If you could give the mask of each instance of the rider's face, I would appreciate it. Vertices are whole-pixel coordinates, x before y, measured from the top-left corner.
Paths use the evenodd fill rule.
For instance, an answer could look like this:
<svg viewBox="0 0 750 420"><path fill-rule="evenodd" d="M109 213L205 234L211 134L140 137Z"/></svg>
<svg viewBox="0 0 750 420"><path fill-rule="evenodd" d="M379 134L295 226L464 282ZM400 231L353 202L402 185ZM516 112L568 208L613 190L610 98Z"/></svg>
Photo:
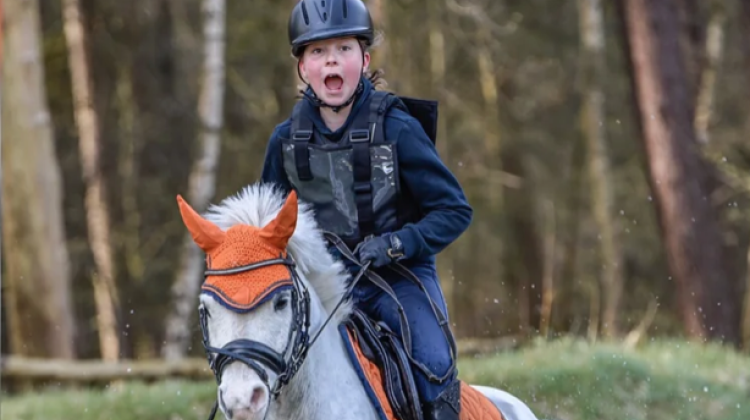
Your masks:
<svg viewBox="0 0 750 420"><path fill-rule="evenodd" d="M354 37L323 40L309 44L305 49L299 63L301 75L321 100L330 105L340 105L347 101L357 88L362 71L368 67L370 59L369 53L363 52L359 43Z"/></svg>

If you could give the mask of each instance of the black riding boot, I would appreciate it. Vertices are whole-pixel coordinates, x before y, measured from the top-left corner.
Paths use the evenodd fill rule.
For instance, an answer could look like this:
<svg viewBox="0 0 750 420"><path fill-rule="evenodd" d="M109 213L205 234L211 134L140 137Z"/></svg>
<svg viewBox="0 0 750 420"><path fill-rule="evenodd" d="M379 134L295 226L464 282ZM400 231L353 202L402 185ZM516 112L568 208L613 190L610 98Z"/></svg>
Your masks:
<svg viewBox="0 0 750 420"><path fill-rule="evenodd" d="M461 408L460 381L457 379L451 382L438 397L434 402L423 404L423 412L424 420L458 420Z"/></svg>

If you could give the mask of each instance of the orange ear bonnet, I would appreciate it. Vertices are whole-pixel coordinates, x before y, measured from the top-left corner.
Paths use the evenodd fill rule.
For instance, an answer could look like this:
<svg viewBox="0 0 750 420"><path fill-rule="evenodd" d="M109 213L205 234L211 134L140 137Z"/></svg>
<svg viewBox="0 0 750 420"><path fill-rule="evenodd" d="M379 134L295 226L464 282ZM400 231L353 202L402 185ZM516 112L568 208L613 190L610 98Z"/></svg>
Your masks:
<svg viewBox="0 0 750 420"><path fill-rule="evenodd" d="M246 225L235 225L225 232L209 221L203 218L196 212L178 195L178 201L183 220L195 242L206 254L207 271L205 280L201 287L202 292L211 295L224 306L236 312L247 312L264 302L277 291L293 286L291 267L278 263L263 265L267 261L287 257L286 247L296 225L297 215L297 205L296 194L291 193L276 218L263 228Z"/></svg>

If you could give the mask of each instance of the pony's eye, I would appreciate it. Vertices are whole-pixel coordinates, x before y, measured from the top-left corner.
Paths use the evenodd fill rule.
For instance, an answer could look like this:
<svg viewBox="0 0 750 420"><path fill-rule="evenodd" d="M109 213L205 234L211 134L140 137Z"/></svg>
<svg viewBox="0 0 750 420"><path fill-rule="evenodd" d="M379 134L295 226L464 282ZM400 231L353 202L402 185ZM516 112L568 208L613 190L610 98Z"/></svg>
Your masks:
<svg viewBox="0 0 750 420"><path fill-rule="evenodd" d="M286 296L282 296L275 300L274 305L274 310L276 311L280 311L284 309L288 304L289 298Z"/></svg>

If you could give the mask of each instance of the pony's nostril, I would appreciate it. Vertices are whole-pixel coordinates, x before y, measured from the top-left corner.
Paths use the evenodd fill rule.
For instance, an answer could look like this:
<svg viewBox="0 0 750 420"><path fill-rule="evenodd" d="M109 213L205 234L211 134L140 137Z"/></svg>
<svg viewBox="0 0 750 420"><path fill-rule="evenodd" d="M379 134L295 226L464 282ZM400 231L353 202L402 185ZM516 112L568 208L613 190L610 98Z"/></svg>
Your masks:
<svg viewBox="0 0 750 420"><path fill-rule="evenodd" d="M260 411L266 403L266 387L258 386L253 388L250 401L250 407L251 411L256 412Z"/></svg>

